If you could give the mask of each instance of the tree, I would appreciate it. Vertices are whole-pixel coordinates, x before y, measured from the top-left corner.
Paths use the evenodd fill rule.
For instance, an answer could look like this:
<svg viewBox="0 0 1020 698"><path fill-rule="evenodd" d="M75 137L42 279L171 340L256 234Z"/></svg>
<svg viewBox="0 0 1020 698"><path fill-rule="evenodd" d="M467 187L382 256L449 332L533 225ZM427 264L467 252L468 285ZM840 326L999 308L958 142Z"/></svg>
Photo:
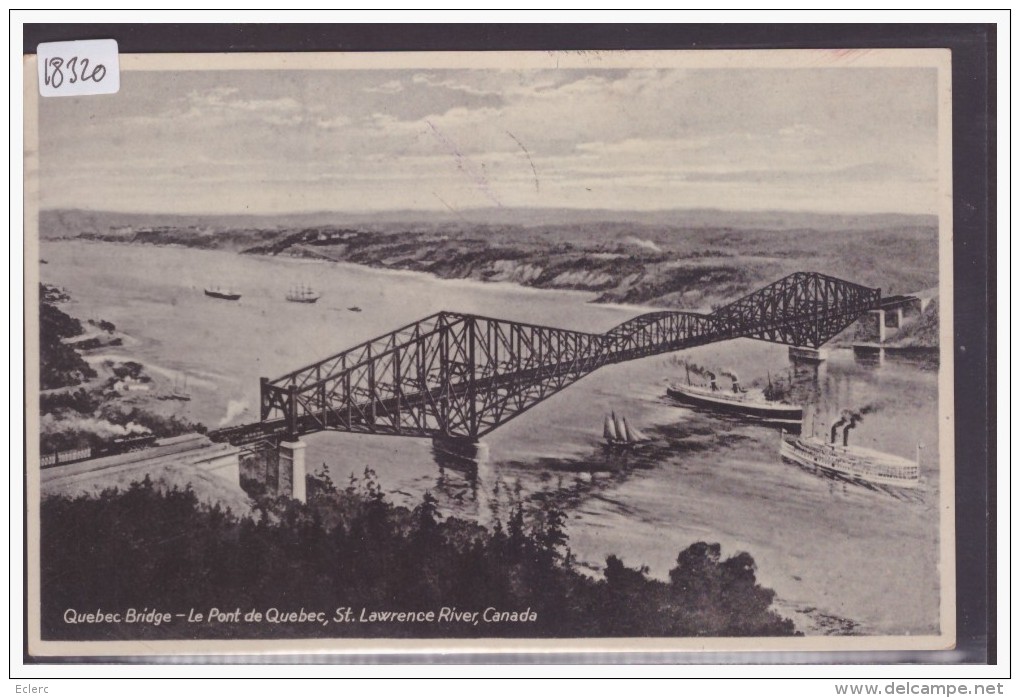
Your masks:
<svg viewBox="0 0 1020 698"><path fill-rule="evenodd" d="M437 532L440 515L437 506L437 501L430 491L426 490L423 496L422 501L412 512L413 529L416 538L426 541L433 540Z"/></svg>

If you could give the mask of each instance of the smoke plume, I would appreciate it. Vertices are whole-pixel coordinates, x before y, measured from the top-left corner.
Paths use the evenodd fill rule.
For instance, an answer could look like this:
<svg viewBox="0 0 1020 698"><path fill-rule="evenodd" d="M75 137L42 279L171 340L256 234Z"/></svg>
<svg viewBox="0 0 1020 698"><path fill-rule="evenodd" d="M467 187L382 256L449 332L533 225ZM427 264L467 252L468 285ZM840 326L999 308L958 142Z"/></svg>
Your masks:
<svg viewBox="0 0 1020 698"><path fill-rule="evenodd" d="M875 403L870 403L862 407L854 409L850 409L844 410L841 414L841 419L845 422L851 422L854 426L863 420L865 415L871 414L879 410L879 405Z"/></svg>
<svg viewBox="0 0 1020 698"><path fill-rule="evenodd" d="M692 374L703 378L716 377L708 369L698 364L686 359L678 359L674 358L674 363L679 366L684 368Z"/></svg>
<svg viewBox="0 0 1020 698"><path fill-rule="evenodd" d="M656 252L662 252L661 248L653 241L639 238L635 236L629 236L623 239L623 243L640 247Z"/></svg>
<svg viewBox="0 0 1020 698"><path fill-rule="evenodd" d="M248 401L244 400L229 400L225 416L219 421L218 426L225 426L241 415L249 412L250 408Z"/></svg>
<svg viewBox="0 0 1020 698"><path fill-rule="evenodd" d="M149 434L152 432L146 427L131 421L124 425L118 425L107 420L90 417L68 415L58 418L50 414L46 414L41 417L40 430L44 433L51 433L61 431L76 431L94 434L101 437L120 437L138 434Z"/></svg>

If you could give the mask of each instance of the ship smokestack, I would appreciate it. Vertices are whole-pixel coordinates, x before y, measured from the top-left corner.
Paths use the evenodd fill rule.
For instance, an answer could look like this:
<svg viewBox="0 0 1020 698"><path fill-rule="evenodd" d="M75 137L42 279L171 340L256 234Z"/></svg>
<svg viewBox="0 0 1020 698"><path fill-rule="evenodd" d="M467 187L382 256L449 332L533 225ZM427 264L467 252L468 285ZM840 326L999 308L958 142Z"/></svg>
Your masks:
<svg viewBox="0 0 1020 698"><path fill-rule="evenodd" d="M846 425L843 430L843 445L845 448L848 444L848 434L851 429L855 428L856 424L856 421L852 416L850 420Z"/></svg>
<svg viewBox="0 0 1020 698"><path fill-rule="evenodd" d="M835 444L837 436L838 429L846 423L846 419L842 416L831 425L830 436L830 443Z"/></svg>
<svg viewBox="0 0 1020 698"><path fill-rule="evenodd" d="M727 369L723 369L725 370L720 371L721 375L722 375L732 380L732 391L735 393L739 393L740 391L739 379L736 373Z"/></svg>

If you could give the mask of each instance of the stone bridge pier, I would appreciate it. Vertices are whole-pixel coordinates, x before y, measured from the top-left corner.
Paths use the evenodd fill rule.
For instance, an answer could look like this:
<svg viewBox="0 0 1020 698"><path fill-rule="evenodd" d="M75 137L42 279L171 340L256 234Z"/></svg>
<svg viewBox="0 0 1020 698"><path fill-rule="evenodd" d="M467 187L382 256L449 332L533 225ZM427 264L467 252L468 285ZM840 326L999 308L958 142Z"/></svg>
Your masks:
<svg viewBox="0 0 1020 698"><path fill-rule="evenodd" d="M305 503L307 496L305 451L307 444L300 439L273 441L266 440L254 443L242 450L240 457L240 480L242 488L253 495L287 496Z"/></svg>

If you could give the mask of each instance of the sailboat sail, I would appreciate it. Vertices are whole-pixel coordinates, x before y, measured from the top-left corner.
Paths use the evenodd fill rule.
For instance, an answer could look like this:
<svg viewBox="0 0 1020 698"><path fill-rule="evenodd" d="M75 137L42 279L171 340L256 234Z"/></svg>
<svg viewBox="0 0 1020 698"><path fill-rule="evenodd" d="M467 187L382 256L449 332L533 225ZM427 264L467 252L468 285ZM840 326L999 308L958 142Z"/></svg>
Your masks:
<svg viewBox="0 0 1020 698"><path fill-rule="evenodd" d="M302 283L296 287L292 287L288 292L286 297L288 301L302 303L314 303L319 299L320 294L312 288Z"/></svg>
<svg viewBox="0 0 1020 698"><path fill-rule="evenodd" d="M629 443L633 443L635 440L625 417L621 417L622 426L621 435L621 439Z"/></svg>
<svg viewBox="0 0 1020 698"><path fill-rule="evenodd" d="M622 441L627 441L627 436L626 427L622 421L620 417L616 416L614 411L612 415L614 424L618 439Z"/></svg>
<svg viewBox="0 0 1020 698"><path fill-rule="evenodd" d="M639 442L648 441L650 438L638 429L634 427L628 425L628 432L631 442Z"/></svg>
<svg viewBox="0 0 1020 698"><path fill-rule="evenodd" d="M618 439L617 434L613 423L609 416L606 416L604 420L603 436L606 440L613 441Z"/></svg>
<svg viewBox="0 0 1020 698"><path fill-rule="evenodd" d="M603 430L603 436L608 445L614 447L626 447L651 440L638 429L630 426L625 416L618 416L614 412L604 417Z"/></svg>

